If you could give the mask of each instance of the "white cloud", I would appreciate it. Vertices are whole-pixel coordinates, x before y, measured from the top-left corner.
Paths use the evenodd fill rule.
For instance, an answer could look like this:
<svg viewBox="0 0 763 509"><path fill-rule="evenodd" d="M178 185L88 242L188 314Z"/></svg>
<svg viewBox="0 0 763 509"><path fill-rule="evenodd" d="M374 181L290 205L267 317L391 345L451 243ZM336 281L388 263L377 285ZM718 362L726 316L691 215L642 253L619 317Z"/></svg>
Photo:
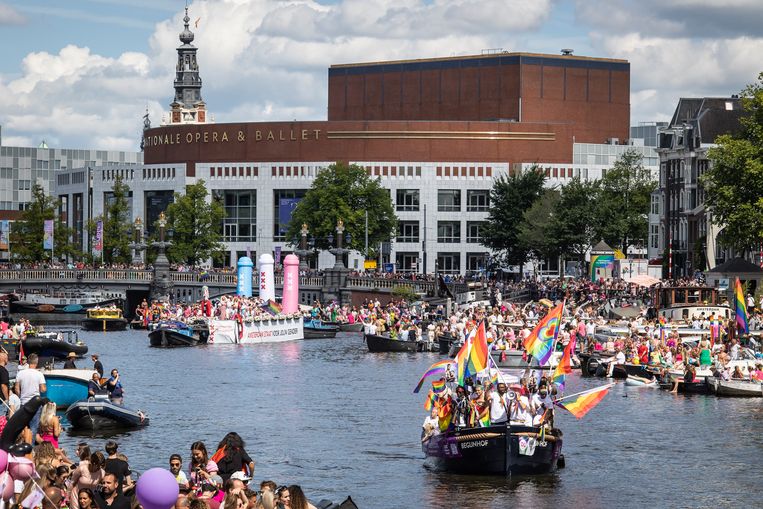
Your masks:
<svg viewBox="0 0 763 509"><path fill-rule="evenodd" d="M21 25L26 23L27 21L25 17L15 9L11 6L4 3L0 3L0 26L7 25Z"/></svg>
<svg viewBox="0 0 763 509"><path fill-rule="evenodd" d="M31 137L23 136L7 136L3 135L0 142L3 146L16 147L27 147L36 146L33 141Z"/></svg>

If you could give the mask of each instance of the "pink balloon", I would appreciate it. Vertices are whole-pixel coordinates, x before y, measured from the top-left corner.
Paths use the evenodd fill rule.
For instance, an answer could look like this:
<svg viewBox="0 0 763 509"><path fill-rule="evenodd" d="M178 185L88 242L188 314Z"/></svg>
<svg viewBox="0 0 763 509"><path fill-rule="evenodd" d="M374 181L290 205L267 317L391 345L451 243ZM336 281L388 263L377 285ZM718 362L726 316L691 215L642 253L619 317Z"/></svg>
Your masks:
<svg viewBox="0 0 763 509"><path fill-rule="evenodd" d="M8 471L12 478L15 480L25 481L34 476L36 473L33 462L27 458L23 457L11 457L9 462Z"/></svg>
<svg viewBox="0 0 763 509"><path fill-rule="evenodd" d="M8 453L4 450L0 449L0 472L4 472L5 471L8 464Z"/></svg>
<svg viewBox="0 0 763 509"><path fill-rule="evenodd" d="M0 495L4 501L8 502L14 495L14 481L10 476L9 472L3 472L0 476L0 485L4 485L4 490Z"/></svg>
<svg viewBox="0 0 763 509"><path fill-rule="evenodd" d="M179 487L174 475L166 469L158 468L152 468L141 475L138 480L136 486L136 493L137 497L144 509L170 509L176 503L179 492Z"/></svg>

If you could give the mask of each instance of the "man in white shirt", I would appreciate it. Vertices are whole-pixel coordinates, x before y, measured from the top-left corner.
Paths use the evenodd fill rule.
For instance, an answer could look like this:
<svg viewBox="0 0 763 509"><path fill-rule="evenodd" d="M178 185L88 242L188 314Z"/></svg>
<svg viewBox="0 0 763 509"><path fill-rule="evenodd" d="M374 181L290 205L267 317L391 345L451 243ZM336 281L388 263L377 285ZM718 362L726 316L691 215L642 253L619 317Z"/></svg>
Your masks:
<svg viewBox="0 0 763 509"><path fill-rule="evenodd" d="M488 401L490 406L490 418L491 424L499 424L506 423L508 416L507 412L508 402L506 396L507 387L505 383L498 383L497 390L491 391L488 397Z"/></svg>
<svg viewBox="0 0 763 509"><path fill-rule="evenodd" d="M516 395L511 404L511 423L527 426L532 426L533 418L530 401L527 396L516 393Z"/></svg>
<svg viewBox="0 0 763 509"><path fill-rule="evenodd" d="M25 404L36 396L40 396L41 393L46 391L46 382L44 377L41 372L37 370L38 358L37 354L30 354L28 358L28 368L17 373L14 390L19 396L21 405ZM33 437L36 435L42 407L40 408L32 419L29 424Z"/></svg>

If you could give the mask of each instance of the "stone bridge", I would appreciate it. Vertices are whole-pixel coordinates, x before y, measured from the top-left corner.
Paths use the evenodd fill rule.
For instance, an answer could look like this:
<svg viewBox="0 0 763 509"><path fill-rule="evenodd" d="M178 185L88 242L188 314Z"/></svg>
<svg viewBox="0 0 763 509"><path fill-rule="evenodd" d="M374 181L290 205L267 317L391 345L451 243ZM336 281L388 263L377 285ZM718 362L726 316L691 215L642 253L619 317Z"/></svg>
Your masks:
<svg viewBox="0 0 763 509"><path fill-rule="evenodd" d="M108 269L88 270L66 269L12 269L0 271L0 293L23 292L56 293L75 290L90 291L122 291L128 296L128 310L147 296L154 277L153 270L126 270ZM237 281L236 273L212 272L208 273L169 271L169 277L173 284L173 295L176 301L193 302L201 299L204 285L208 288L211 297L235 292ZM395 286L403 285L410 287L419 294L432 295L436 292L434 281L347 276L340 290L344 301L358 303L365 297L390 293ZM327 275L300 276L300 303L311 304L316 300L327 301ZM463 283L453 283L448 285L453 295L462 295L475 290L474 286ZM275 275L276 287L282 287L282 275ZM255 271L252 289L258 289L258 277Z"/></svg>

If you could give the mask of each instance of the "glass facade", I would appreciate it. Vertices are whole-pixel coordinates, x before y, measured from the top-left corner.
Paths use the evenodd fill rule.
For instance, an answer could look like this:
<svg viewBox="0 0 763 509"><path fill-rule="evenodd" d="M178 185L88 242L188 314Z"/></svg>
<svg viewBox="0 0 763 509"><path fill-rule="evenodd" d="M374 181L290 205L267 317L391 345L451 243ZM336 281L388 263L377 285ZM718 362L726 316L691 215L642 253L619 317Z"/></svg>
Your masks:
<svg viewBox="0 0 763 509"><path fill-rule="evenodd" d="M305 196L306 189L277 189L273 191L274 198L273 231L273 241L286 241L286 230L291 217L291 211L285 209L285 207L292 207Z"/></svg>
<svg viewBox="0 0 763 509"><path fill-rule="evenodd" d="M459 243L461 239L461 225L459 221L437 221L437 243Z"/></svg>
<svg viewBox="0 0 763 509"><path fill-rule="evenodd" d="M460 274L460 253L456 252L439 252L437 255L438 272L445 274Z"/></svg>
<svg viewBox="0 0 763 509"><path fill-rule="evenodd" d="M461 189L456 189L452 190L448 189L449 190L438 190L438 211L461 211Z"/></svg>
<svg viewBox="0 0 763 509"><path fill-rule="evenodd" d="M420 203L420 193L418 189L398 189L396 192L396 211L419 211Z"/></svg>
<svg viewBox="0 0 763 509"><path fill-rule="evenodd" d="M399 221L397 231L397 242L419 242L419 221Z"/></svg>
<svg viewBox="0 0 763 509"><path fill-rule="evenodd" d="M418 271L418 260L419 256L418 252L396 252L396 271L405 273L414 272Z"/></svg>
<svg viewBox="0 0 763 509"><path fill-rule="evenodd" d="M468 221L466 228L466 243L480 243L482 240L482 230L485 226L487 222L481 221Z"/></svg>
<svg viewBox="0 0 763 509"><path fill-rule="evenodd" d="M174 201L174 192L169 190L161 191L157 191L146 191L144 197L145 211L144 215L145 219L144 223L144 227L149 235L151 235L158 231L158 227L157 223L160 213L166 211L167 207Z"/></svg>
<svg viewBox="0 0 763 509"><path fill-rule="evenodd" d="M490 196L490 190L467 190L467 211L472 212L481 212L489 210Z"/></svg>
<svg viewBox="0 0 763 509"><path fill-rule="evenodd" d="M225 210L225 217L223 220L223 233L224 241L229 242L253 242L257 240L258 231L257 233L256 190L225 190L216 194L223 205Z"/></svg>

